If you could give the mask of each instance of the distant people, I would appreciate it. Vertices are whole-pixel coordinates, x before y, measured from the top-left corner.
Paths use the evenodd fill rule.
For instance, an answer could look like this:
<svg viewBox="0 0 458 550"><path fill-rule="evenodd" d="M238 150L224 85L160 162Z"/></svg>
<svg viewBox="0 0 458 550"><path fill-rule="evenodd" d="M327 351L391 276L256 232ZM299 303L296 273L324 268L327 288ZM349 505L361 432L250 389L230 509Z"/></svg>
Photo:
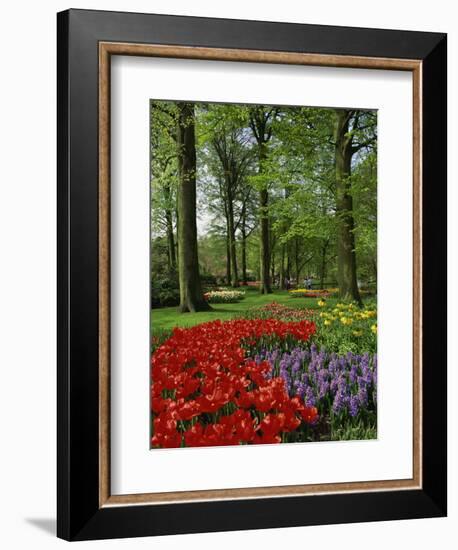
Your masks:
<svg viewBox="0 0 458 550"><path fill-rule="evenodd" d="M307 280L307 289L310 290L312 289L312 278L309 276Z"/></svg>
<svg viewBox="0 0 458 550"><path fill-rule="evenodd" d="M291 286L290 279L289 281L288 277L285 277L285 286L286 290L290 290Z"/></svg>
<svg viewBox="0 0 458 550"><path fill-rule="evenodd" d="M306 276L303 281L303 286L306 290L308 287L308 279Z"/></svg>

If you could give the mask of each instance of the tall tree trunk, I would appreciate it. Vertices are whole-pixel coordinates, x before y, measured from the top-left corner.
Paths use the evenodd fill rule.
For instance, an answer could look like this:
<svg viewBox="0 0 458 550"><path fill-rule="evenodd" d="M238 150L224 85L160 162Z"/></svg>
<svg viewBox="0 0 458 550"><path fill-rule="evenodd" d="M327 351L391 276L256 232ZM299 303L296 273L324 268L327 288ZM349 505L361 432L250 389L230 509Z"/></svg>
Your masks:
<svg viewBox="0 0 458 550"><path fill-rule="evenodd" d="M246 232L246 205L244 204L242 209L241 220L241 249L242 271L242 281L243 285L247 285L247 268L246 245L246 239L247 241Z"/></svg>
<svg viewBox="0 0 458 550"><path fill-rule="evenodd" d="M177 237L175 244L175 255L178 273L179 273L179 251L178 234ZM178 232L179 217L178 212L178 205L176 200L176 205L175 212L177 227L177 234Z"/></svg>
<svg viewBox="0 0 458 550"><path fill-rule="evenodd" d="M229 136L227 135L228 131L223 129L222 133L214 136L212 143L221 164L219 180L220 193L223 200L227 226L227 267L228 283L235 287L239 287L239 280L237 254L236 239L236 225L234 219L234 203L238 196L238 188L246 169L246 157L240 153L237 132L233 129L229 131Z"/></svg>
<svg viewBox="0 0 458 550"><path fill-rule="evenodd" d="M267 189L262 189L259 194L260 204L260 229L261 227L260 242L260 292L264 294L271 293L270 276L269 272L270 262L269 237L269 232L268 203L268 193Z"/></svg>
<svg viewBox="0 0 458 550"><path fill-rule="evenodd" d="M171 190L169 184L164 184L163 191L164 201L166 205L165 209L166 231L167 242L168 258L168 267L169 271L174 271L176 267L175 242L173 228L173 219L171 207Z"/></svg>
<svg viewBox="0 0 458 550"><path fill-rule="evenodd" d="M290 243L287 243L286 250L286 276L288 279L289 281L291 278L291 270L292 272L291 265L290 245Z"/></svg>
<svg viewBox="0 0 458 550"><path fill-rule="evenodd" d="M230 282L233 287L238 287L239 285L237 263L235 232L234 222L233 201L232 195L229 193L228 196L228 217L229 249L232 268L232 276ZM229 189L229 184L227 188L229 192Z"/></svg>
<svg viewBox="0 0 458 550"><path fill-rule="evenodd" d="M271 283L274 284L275 284L275 267L276 269L275 262L275 250L272 250L271 253Z"/></svg>
<svg viewBox="0 0 458 550"><path fill-rule="evenodd" d="M338 227L337 236L338 280L341 298L355 300L358 304L362 304L357 283L357 275L354 231L355 227L353 215L353 202L351 192L351 162L353 153L352 146L352 137L349 131L349 122L352 111L336 109L335 128L335 153L336 175L336 214Z"/></svg>
<svg viewBox="0 0 458 550"><path fill-rule="evenodd" d="M300 288L299 287L300 266L299 257L298 238L296 236L295 239L295 258L296 278L296 288Z"/></svg>
<svg viewBox="0 0 458 550"><path fill-rule="evenodd" d="M167 230L166 228L167 235L168 261L169 271L174 271L176 268L176 264L175 247L173 227L171 212L166 210L166 222Z"/></svg>
<svg viewBox="0 0 458 550"><path fill-rule="evenodd" d="M280 277L280 287L283 291L286 287L285 283L286 275L286 267L285 263L286 251L286 246L283 242L281 250L281 256Z"/></svg>
<svg viewBox="0 0 458 550"><path fill-rule="evenodd" d="M189 103L177 103L178 111L177 136L177 154L179 178L177 195L178 215L179 273L180 297L180 304L179 308L181 312L194 312L212 309L204 299L201 284L199 271L197 237L196 210L196 162L194 105Z"/></svg>
<svg viewBox="0 0 458 550"><path fill-rule="evenodd" d="M289 244L283 242L281 245L281 255L280 278L280 289L285 290L286 288L285 280L287 277L289 278L287 263L288 249ZM282 224L282 235L286 234L288 229L288 223L284 221ZM284 199L286 200L290 194L290 190L285 186L284 193Z"/></svg>
<svg viewBox="0 0 458 550"><path fill-rule="evenodd" d="M231 256L231 252L230 235L229 220L227 216L226 223L226 284L229 285L231 284L232 273Z"/></svg>
<svg viewBox="0 0 458 550"><path fill-rule="evenodd" d="M327 249L329 244L329 240L327 239L323 244L321 251L321 255L320 276L320 289L324 289L324 286L326 274L326 257Z"/></svg>
<svg viewBox="0 0 458 550"><path fill-rule="evenodd" d="M264 294L271 293L270 274L269 220L268 203L268 193L267 184L264 182L259 192L260 216L260 292ZM267 144L272 135L272 127L267 125L274 115L273 110L265 111L263 108L253 110L250 116L250 126L254 134L258 147L258 173L261 177L265 172L265 166L267 155Z"/></svg>

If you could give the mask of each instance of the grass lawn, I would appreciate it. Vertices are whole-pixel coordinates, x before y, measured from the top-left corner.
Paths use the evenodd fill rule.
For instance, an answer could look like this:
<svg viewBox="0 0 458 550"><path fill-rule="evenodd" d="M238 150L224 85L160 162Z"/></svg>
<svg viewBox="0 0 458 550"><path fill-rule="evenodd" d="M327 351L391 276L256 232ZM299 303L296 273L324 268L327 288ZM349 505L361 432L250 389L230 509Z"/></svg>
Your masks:
<svg viewBox="0 0 458 550"><path fill-rule="evenodd" d="M169 330L177 326L191 326L213 320L220 319L226 320L232 318L242 316L247 310L265 305L272 302L276 302L291 307L316 309L320 306L317 305L318 299L316 298L293 297L286 291L279 290L267 295L260 294L258 290L253 288L244 288L246 297L239 302L230 304L212 304L212 311L204 312L179 314L176 307L159 308L151 310L151 325L153 333ZM327 301L330 306L338 302L338 299L329 298Z"/></svg>

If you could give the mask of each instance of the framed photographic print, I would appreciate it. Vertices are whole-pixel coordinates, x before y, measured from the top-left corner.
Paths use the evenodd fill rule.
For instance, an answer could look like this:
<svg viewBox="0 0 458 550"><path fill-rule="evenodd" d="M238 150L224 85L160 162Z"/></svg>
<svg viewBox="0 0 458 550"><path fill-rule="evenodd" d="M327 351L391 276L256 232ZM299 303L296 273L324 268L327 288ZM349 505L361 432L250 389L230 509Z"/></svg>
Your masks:
<svg viewBox="0 0 458 550"><path fill-rule="evenodd" d="M446 38L444 34L78 10L69 10L58 15L58 537L76 540L445 516L446 512Z"/></svg>

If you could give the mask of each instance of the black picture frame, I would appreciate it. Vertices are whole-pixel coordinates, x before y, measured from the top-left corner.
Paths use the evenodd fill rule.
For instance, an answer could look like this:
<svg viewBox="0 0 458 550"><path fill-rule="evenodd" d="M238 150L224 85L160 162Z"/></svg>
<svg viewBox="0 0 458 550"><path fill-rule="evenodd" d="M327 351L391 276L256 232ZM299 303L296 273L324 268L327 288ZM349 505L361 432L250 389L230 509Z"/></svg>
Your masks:
<svg viewBox="0 0 458 550"><path fill-rule="evenodd" d="M446 173L446 34L431 33L143 14L78 10L69 10L57 14L58 88L57 166L58 212L58 466L57 535L65 540L80 540L267 528L446 516L447 502L446 464L447 458L446 435ZM422 64L422 230L422 310L423 326L422 353L422 489L182 503L107 507L99 507L99 423L98 200L98 45L100 41L257 50L420 60Z"/></svg>

